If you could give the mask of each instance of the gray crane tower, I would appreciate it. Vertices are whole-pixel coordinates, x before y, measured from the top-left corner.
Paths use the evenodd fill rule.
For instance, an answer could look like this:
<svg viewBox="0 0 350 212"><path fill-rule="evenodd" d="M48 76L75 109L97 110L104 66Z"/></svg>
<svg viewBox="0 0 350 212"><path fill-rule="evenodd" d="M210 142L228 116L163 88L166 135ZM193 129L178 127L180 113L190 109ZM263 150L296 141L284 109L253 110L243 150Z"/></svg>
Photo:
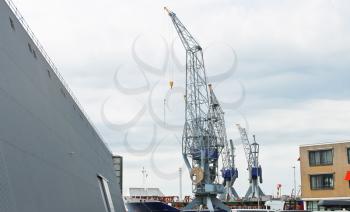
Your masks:
<svg viewBox="0 0 350 212"><path fill-rule="evenodd" d="M256 198L259 200L264 194L259 186L260 185L258 184L263 182L262 175L262 169L259 163L259 144L256 142L254 134L253 136L254 142L251 144L249 141L247 134L246 129L241 127L238 123L237 126L240 133L241 139L244 149L248 165L249 179L250 186L249 187L247 192L246 193L245 198L249 199L253 199Z"/></svg>
<svg viewBox="0 0 350 212"><path fill-rule="evenodd" d="M213 113L209 95L204 63L203 58L203 53L202 48L185 27L177 17L175 13L164 7L171 19L185 49L186 53L186 73L185 106L185 121L182 139L182 152L185 163L190 173L193 185L192 190L195 196L194 200L183 209L184 211L203 207L207 207L211 212L220 209L226 211L231 210L217 198L217 195L224 192L224 186L218 182L218 161L225 144L222 139L218 138L213 119Z"/></svg>
<svg viewBox="0 0 350 212"><path fill-rule="evenodd" d="M236 167L235 166L234 160L235 154L234 156L235 147L234 147L232 139L230 139L229 144L227 142L227 148L225 144L225 146L222 157L223 163L223 168L221 169L223 181L224 191L224 193L220 194L220 200L225 201L231 201L239 199L239 197L234 187L233 186L235 182L238 177L238 171Z"/></svg>
<svg viewBox="0 0 350 212"><path fill-rule="evenodd" d="M231 139L228 144L225 124L224 113L216 96L211 85L209 83L210 101L210 108L211 106L210 115L210 120L212 121L217 139L224 144L224 147L221 155L222 159L222 167L221 172L223 180L224 192L220 196L220 200L225 201L231 201L239 198L239 197L233 186L234 183L238 177L238 171L235 166L234 149L233 141Z"/></svg>

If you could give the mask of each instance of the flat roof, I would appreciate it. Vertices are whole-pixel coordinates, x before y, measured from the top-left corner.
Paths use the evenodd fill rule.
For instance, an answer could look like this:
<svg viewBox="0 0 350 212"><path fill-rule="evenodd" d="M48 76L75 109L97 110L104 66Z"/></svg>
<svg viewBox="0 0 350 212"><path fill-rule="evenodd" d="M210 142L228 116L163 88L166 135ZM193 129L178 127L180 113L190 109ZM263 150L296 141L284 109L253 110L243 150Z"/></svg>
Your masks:
<svg viewBox="0 0 350 212"><path fill-rule="evenodd" d="M301 147L306 147L313 146L328 145L337 144L350 143L350 140L341 140L341 141L325 142L316 143L310 144L305 144L299 146Z"/></svg>

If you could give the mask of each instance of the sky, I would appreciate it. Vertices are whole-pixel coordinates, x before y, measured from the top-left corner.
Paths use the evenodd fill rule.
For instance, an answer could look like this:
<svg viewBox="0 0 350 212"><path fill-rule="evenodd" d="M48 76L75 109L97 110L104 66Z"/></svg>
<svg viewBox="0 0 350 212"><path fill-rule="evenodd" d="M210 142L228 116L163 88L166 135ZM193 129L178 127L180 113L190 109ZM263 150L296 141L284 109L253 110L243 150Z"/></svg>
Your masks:
<svg viewBox="0 0 350 212"><path fill-rule="evenodd" d="M293 166L296 167L297 184L299 185L298 147L303 144L329 142L350 139L350 70L350 2L345 0L269 0L263 1L253 0L191 1L179 0L130 1L110 0L45 0L13 0L36 35L39 39L109 147L115 154L124 156L124 195L128 195L128 187L158 187L167 195L179 195L179 167L183 168L183 195L191 195L191 183L181 155L182 126L184 122L184 102L183 95L185 79L184 66L185 54L171 21L163 9L165 5L175 12L203 48L207 75L225 111L227 134L229 139L233 139L236 149L236 164L240 174L234 186L240 195L244 195L248 187L247 163L235 124L239 123L247 128L250 138L254 133L260 146L260 163L263 168L263 179L262 190L267 194L276 194L276 184L282 184L282 194L290 194L293 186ZM143 166L148 174L144 184L142 172ZM169 80L174 81L174 89L169 88Z"/></svg>

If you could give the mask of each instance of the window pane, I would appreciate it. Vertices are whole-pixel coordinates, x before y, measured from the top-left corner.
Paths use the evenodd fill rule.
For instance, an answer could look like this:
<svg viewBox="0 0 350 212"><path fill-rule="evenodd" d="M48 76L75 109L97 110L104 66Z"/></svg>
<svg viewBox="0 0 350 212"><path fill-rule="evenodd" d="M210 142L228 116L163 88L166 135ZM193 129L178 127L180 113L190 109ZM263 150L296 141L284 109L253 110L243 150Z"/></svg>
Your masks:
<svg viewBox="0 0 350 212"><path fill-rule="evenodd" d="M315 152L309 152L309 163L311 166L315 165Z"/></svg>
<svg viewBox="0 0 350 212"><path fill-rule="evenodd" d="M316 188L316 176L311 176L310 178L311 184L311 188L314 189Z"/></svg>
<svg viewBox="0 0 350 212"><path fill-rule="evenodd" d="M318 204L317 206L318 202L316 201L307 201L307 210L312 211L317 211L318 209Z"/></svg>
<svg viewBox="0 0 350 212"><path fill-rule="evenodd" d="M327 152L326 150L326 164L332 164L332 153L329 149Z"/></svg>
<svg viewBox="0 0 350 212"><path fill-rule="evenodd" d="M327 150L323 152L324 154L324 159L323 164L332 164L333 160L332 162L332 150Z"/></svg>
<svg viewBox="0 0 350 212"><path fill-rule="evenodd" d="M317 181L317 187L315 188L322 188L323 184L322 180L322 176L318 176L316 177Z"/></svg>
<svg viewBox="0 0 350 212"><path fill-rule="evenodd" d="M310 183L311 189L329 189L334 187L334 183L333 174L324 174L322 175L314 175L310 176Z"/></svg>
<svg viewBox="0 0 350 212"><path fill-rule="evenodd" d="M334 184L333 175L329 175L329 187L332 188L334 187Z"/></svg>
<svg viewBox="0 0 350 212"><path fill-rule="evenodd" d="M316 152L315 153L315 165L319 165L320 163L320 152L318 151Z"/></svg>
<svg viewBox="0 0 350 212"><path fill-rule="evenodd" d="M329 187L330 185L330 180L328 176L324 176L323 179L323 187Z"/></svg>

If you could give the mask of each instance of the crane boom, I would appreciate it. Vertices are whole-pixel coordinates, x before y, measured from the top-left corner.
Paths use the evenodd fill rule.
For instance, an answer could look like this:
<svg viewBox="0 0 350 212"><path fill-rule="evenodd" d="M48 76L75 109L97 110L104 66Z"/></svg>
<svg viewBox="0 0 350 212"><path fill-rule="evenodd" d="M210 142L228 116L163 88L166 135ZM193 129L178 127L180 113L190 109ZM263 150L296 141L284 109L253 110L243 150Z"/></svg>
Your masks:
<svg viewBox="0 0 350 212"><path fill-rule="evenodd" d="M186 51L197 51L197 48L201 46L198 43L186 28L182 23L177 17L176 14L165 7L164 8L168 14L170 16L175 28ZM201 52L201 47L200 50Z"/></svg>
<svg viewBox="0 0 350 212"><path fill-rule="evenodd" d="M218 183L218 159L224 145L215 132L214 124L211 118L213 114L209 97L202 48L178 18L174 12L164 8L170 17L184 47L186 52L186 72L185 105L185 121L182 139L182 152L185 163L190 173L193 184L192 190L196 197L192 202L185 207L185 209L193 209L201 205L207 206L210 211L214 211L214 208L220 208L226 211L230 211L228 207L222 203L216 198L217 194L222 193L224 189L222 185Z"/></svg>
<svg viewBox="0 0 350 212"><path fill-rule="evenodd" d="M259 182L262 183L262 169L259 163L259 145L256 141L255 139L255 135L253 135L254 141L253 143L250 143L247 134L246 129L241 127L238 123L237 127L240 133L241 139L245 153L248 165L249 179L249 181L250 185L248 190L246 193L245 198L259 198L264 195L264 194L259 186Z"/></svg>
<svg viewBox="0 0 350 212"><path fill-rule="evenodd" d="M252 161L252 150L251 145L248 138L247 133L245 128L243 128L238 124L236 125L239 131L242 143L246 158L248 165L248 169L253 166Z"/></svg>

